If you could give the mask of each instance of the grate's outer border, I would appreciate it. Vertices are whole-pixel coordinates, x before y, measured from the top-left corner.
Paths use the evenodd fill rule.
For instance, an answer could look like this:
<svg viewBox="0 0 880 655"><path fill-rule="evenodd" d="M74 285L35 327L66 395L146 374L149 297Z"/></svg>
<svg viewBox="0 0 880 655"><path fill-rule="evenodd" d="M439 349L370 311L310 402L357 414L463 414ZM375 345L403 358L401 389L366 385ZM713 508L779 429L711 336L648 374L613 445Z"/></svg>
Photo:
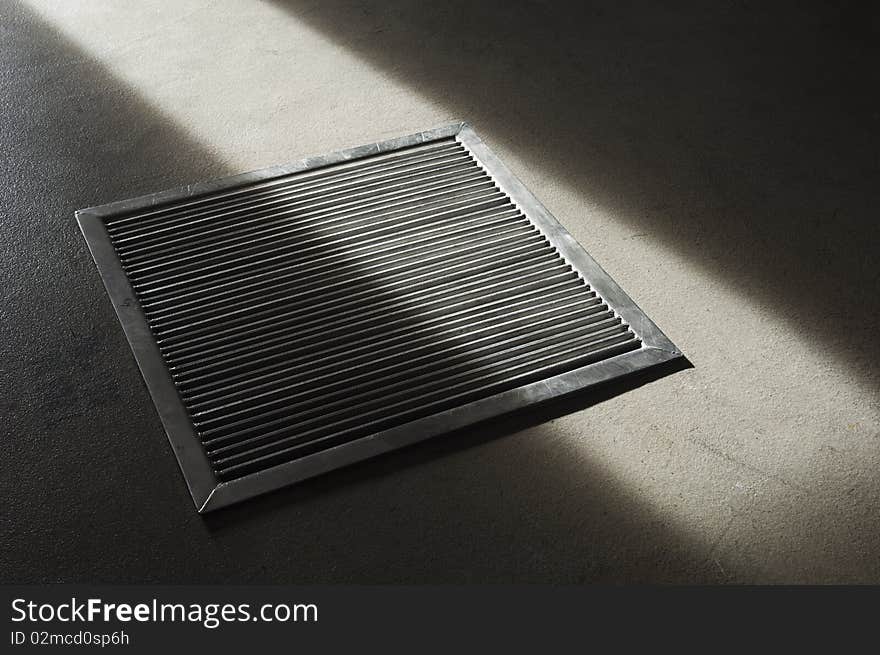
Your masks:
<svg viewBox="0 0 880 655"><path fill-rule="evenodd" d="M683 356L672 343L519 180L503 165L467 123L459 122L418 133L251 172L76 211L76 218L153 400L198 512L207 512L304 479L533 404L555 398ZM454 138L468 150L499 186L604 300L627 323L642 343L639 349L457 407L234 480L219 483L208 460L110 240L105 220L119 215L253 183L450 137Z"/></svg>

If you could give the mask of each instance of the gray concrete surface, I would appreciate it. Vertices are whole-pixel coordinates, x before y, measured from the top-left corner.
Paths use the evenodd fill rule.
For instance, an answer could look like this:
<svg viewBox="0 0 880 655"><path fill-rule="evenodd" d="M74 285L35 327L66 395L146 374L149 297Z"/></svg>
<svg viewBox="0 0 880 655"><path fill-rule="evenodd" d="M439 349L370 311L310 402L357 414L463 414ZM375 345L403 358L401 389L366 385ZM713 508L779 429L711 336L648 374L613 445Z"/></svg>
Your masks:
<svg viewBox="0 0 880 655"><path fill-rule="evenodd" d="M0 462L0 582L499 582L503 581L880 582L880 386L878 382L878 203L880 192L877 16L857 3L827 6L744 3L659 7L651 3L566 4L365 2L107 2L20 0L0 5L0 160L2 164L0 375L4 456ZM72 217L75 209L405 133L456 119L470 120L494 149L691 359L692 369L500 421L377 460L205 517L196 515L137 370Z"/></svg>

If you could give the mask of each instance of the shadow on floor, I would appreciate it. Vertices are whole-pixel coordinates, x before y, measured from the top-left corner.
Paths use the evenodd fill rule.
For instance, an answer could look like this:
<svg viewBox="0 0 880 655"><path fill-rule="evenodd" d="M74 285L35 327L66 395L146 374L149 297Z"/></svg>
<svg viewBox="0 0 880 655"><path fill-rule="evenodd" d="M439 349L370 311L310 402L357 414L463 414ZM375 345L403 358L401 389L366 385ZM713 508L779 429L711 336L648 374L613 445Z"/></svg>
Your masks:
<svg viewBox="0 0 880 655"><path fill-rule="evenodd" d="M844 361L854 373L873 381L880 344L880 278L878 274L876 209L880 204L880 110L878 106L877 62L880 58L880 10L864 3L678 3L673 7L651 3L512 2L450 3L275 0L297 18L449 110L451 116L470 121L491 141L517 153L530 165L548 171L642 235L670 248L790 323L819 348Z"/></svg>
<svg viewBox="0 0 880 655"><path fill-rule="evenodd" d="M727 581L727 574L708 556L708 546L693 541L649 507L636 491L621 484L613 472L577 456L577 449L554 432L553 421L564 414L588 408L691 365L683 359L614 383L477 425L204 516L206 525L219 540L236 544L235 549L286 551L285 543L304 528L315 538L309 547L338 560L339 571L350 569L349 557L366 562L362 572L349 571L348 582L406 580L405 570L420 570L418 581L427 583L554 582L685 581L705 583ZM343 512L327 518L337 527L328 533L326 522L315 516L296 524L287 521L291 508L336 504L337 500L345 506ZM275 520L281 530L270 543L247 543L248 526L261 526ZM377 548L387 548L388 561L381 573L369 570ZM386 533L380 540L374 529Z"/></svg>
<svg viewBox="0 0 880 655"><path fill-rule="evenodd" d="M510 417L474 433L415 448L232 509L206 521L196 514L128 348L73 219L74 209L228 173L205 146L191 139L151 104L17 3L2 7L0 51L4 130L0 131L0 155L9 180L1 192L5 214L0 230L4 279L0 341L4 453L0 489L6 509L0 539L0 574L3 582L172 583L484 582L489 581L706 581L718 578L702 544L695 543L602 468L570 454L547 423L498 438L575 408L564 403L531 415ZM609 387L602 399L624 390Z"/></svg>

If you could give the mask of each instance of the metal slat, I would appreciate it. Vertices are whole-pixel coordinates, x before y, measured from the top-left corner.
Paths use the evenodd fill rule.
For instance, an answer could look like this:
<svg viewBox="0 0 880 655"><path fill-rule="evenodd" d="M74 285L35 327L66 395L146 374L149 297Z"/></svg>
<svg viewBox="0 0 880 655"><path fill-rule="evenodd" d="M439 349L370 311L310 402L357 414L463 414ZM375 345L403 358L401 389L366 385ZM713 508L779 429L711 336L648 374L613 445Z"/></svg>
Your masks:
<svg viewBox="0 0 880 655"><path fill-rule="evenodd" d="M409 386L422 379L445 378L442 374L474 365L484 360L508 355L514 350L584 335L620 324L620 320L607 311L601 313L581 315L577 312L561 315L557 321L538 321L523 328L497 332L471 340L426 347L421 354L417 348L397 355L392 361L374 360L346 366L321 375L319 370L277 384L269 391L254 390L248 397L234 401L214 402L207 408L192 404L191 416L206 437L216 430L225 431L269 417L289 414L291 401L301 410L310 404L326 409L334 398L349 401L360 396L352 393L352 385L366 384L372 395L384 394L390 389ZM455 364L447 368L435 369L447 363Z"/></svg>
<svg viewBox="0 0 880 655"><path fill-rule="evenodd" d="M141 232L159 224L163 227L172 226L174 220L180 218L190 218L197 212L212 208L224 207L242 200L248 201L256 198L265 197L266 189L274 192L295 190L303 185L316 180L336 179L349 175L351 171L375 170L387 165L387 159L392 158L399 162L408 162L415 158L451 150L461 151L462 147L454 142L448 141L435 147L403 153L389 155L384 159L380 156L347 164L339 164L329 170L319 170L313 173L302 173L294 177L284 176L264 182L251 184L225 192L215 192L206 197L183 202L177 201L170 206L165 206L147 211L141 211L116 219L111 218L105 222L109 233L114 236L117 242L124 243L126 239L119 235L127 231Z"/></svg>
<svg viewBox="0 0 880 655"><path fill-rule="evenodd" d="M514 262L526 265L534 259L552 257L552 252L548 245L539 250L540 244L548 244L541 235L535 234L526 239L505 239L501 244L486 248L473 247L446 257L430 258L386 275L381 271L365 275L354 275L342 280L337 278L310 280L279 300L249 303L243 308L228 308L222 313L206 318L192 319L183 323L177 321L171 324L158 322L151 324L157 334L169 339L180 333L198 334L209 328L214 329L238 322L245 316L249 322L260 316L274 317L280 309L286 311L300 305L311 304L313 299L321 299L315 306L333 303L343 306L355 300L381 297L385 294L403 292L411 287L432 285L442 280L467 278L484 271L502 267Z"/></svg>
<svg viewBox="0 0 880 655"><path fill-rule="evenodd" d="M226 287L233 287L241 284L243 278L249 281L280 272L298 269L316 262L323 266L331 266L339 262L352 262L387 251L395 251L418 245L420 239L428 238L437 233L453 234L457 230L472 228L472 221L484 213L497 211L502 202L500 195L493 191L490 196L484 193L447 205L430 207L417 213L434 212L435 220L428 224L421 222L402 227L400 222L393 237L383 234L353 241L349 238L323 246L313 246L300 251L296 263L290 264L290 258L283 255L264 259L255 264L241 267L234 274L228 268L222 282L212 280L194 284L191 280L185 289L176 284L152 290L141 287L141 292L146 298L141 302L145 307L173 304L179 299L187 298ZM502 210L505 214L511 210Z"/></svg>
<svg viewBox="0 0 880 655"><path fill-rule="evenodd" d="M456 294L466 294L477 298L487 290L513 285L529 276L540 278L568 272L568 267L554 259L552 252L537 254L539 262L525 263L522 258L536 255L529 253L503 263L496 261L484 262L479 270L473 269L459 271L459 277L421 280L415 289L398 288L395 292L386 292L384 296L365 290L344 300L334 299L300 303L301 307L289 307L284 311L248 321L242 326L231 326L221 330L204 328L199 332L158 337L157 342L162 350L171 353L198 348L209 348L220 344L260 338L302 322L301 328L309 327L300 333L300 337L314 332L328 333L332 330L350 329L368 317L373 318L390 310L416 312L428 305L432 306L447 301L446 293L453 289ZM330 326L327 319L332 316L342 318L357 317L351 324L334 322Z"/></svg>
<svg viewBox="0 0 880 655"><path fill-rule="evenodd" d="M364 363L411 356L424 350L432 351L448 342L457 342L466 337L500 334L502 330L520 326L528 326L533 320L537 326L545 317L556 321L557 312L576 306L578 310L587 314L607 311L607 307L591 291L589 300L585 301L583 296L566 293L567 298L552 300L545 304L531 303L515 310L506 310L502 313L490 311L488 316L475 313L460 317L450 325L444 320L443 328L427 333L411 330L396 338L375 340L370 343L353 348L323 350L298 363L287 361L237 376L228 376L219 384L212 385L211 389L197 388L197 393L188 392L181 384L182 394L192 410L197 412L210 404L239 397L251 397L266 388L273 388L277 383L295 380L300 372L319 377L324 370L343 366L356 367Z"/></svg>
<svg viewBox="0 0 880 655"><path fill-rule="evenodd" d="M506 209L500 212L493 208L463 217L454 230L445 227L429 230L437 235L417 234L406 239L405 243L395 246L372 249L365 253L354 256L329 257L265 272L255 273L237 284L229 283L220 288L214 287L200 294L179 294L192 298L173 305L160 301L153 305L152 314L157 319L173 316L179 316L215 305L236 302L257 294L265 296L270 292L289 288L302 280L331 273L338 275L355 270L369 270L447 251L452 252L462 245L492 242L516 232L534 231L533 227L514 209Z"/></svg>
<svg viewBox="0 0 880 655"><path fill-rule="evenodd" d="M334 246L343 246L350 242L356 242L363 236L374 236L385 235L395 231L395 227L406 226L417 226L425 223L428 219L420 212L417 219L411 216L404 221L396 221L392 218L376 221L369 232L363 233L356 229L344 234L313 236L310 242L314 244L311 250L330 248ZM233 271L254 265L247 261L257 259L266 262L289 257L291 246L288 246L260 251L257 256L233 258L206 268L223 270L194 276L190 282L227 274L229 265L244 261L245 263L232 267ZM482 191L491 190L491 183L471 174L466 184L456 184L462 180L450 181L428 191L435 194L444 192L457 195L468 194L473 191ZM140 278L147 278L146 283L136 275L131 276L132 281L138 286L139 290L148 291L151 286L159 285L160 290L169 286L169 280L184 278L193 274L191 270L182 274L172 275L160 273L152 275L146 274ZM432 195L422 196L423 188L412 194L417 199L409 201L424 207ZM401 203L385 203L378 207L378 215L384 219L388 209ZM149 281L150 278L158 278L158 281ZM300 245L297 239L293 247ZM377 207L369 208L375 212ZM370 212L361 211L365 214Z"/></svg>
<svg viewBox="0 0 880 655"><path fill-rule="evenodd" d="M254 292L230 296L211 302L199 302L197 309L158 314L151 324L155 331L163 331L165 326L189 322L213 312L211 308L219 306L228 311L239 307L251 310L264 305L273 297L285 298L295 294L314 293L352 283L366 283L374 279L386 282L403 277L412 277L415 273L439 268L439 264L449 265L453 262L469 260L469 256L478 252L483 256L498 252L513 252L517 249L546 240L521 216L508 213L507 220L491 221L480 231L475 231L449 245L438 247L439 240L406 257L384 258L379 261L368 259L349 266L336 265L330 268L323 266L317 270L303 269L296 275L283 278L275 277L272 282L259 285L259 302L253 302Z"/></svg>
<svg viewBox="0 0 880 655"><path fill-rule="evenodd" d="M306 353L315 357L344 350L354 352L379 346L390 340L413 338L428 335L442 334L446 330L460 329L470 321L489 320L515 308L527 311L542 298L551 301L561 294L575 294L583 285L574 272L565 272L548 281L550 286L544 286L543 281L516 281L514 286L494 291L494 296L478 297L472 292L458 297L456 302L431 305L420 312L418 321L409 320L405 317L376 326L363 328L364 322L357 324L358 332L341 344L332 344L316 349L314 342L297 340L298 349L290 349L291 339L287 333L262 340L258 346L245 346L206 356L199 353L190 356L188 367L187 362L169 367L182 392L213 385L212 379L222 375L224 379L238 379L249 371L262 372L279 364L278 352L282 351L289 357ZM595 301L595 294L589 291L584 303L591 304Z"/></svg>
<svg viewBox="0 0 880 655"><path fill-rule="evenodd" d="M273 437L280 437L270 445L256 446L248 450L223 458L214 458L216 473L224 479L237 472L253 471L269 465L274 465L290 457L299 448L312 445L317 441L338 438L348 432L366 428L375 428L376 423L405 418L409 419L438 405L443 406L481 392L496 391L508 384L519 382L537 374L554 371L567 364L584 363L596 360L596 356L614 356L638 346L628 335L622 334L593 345L593 353L588 346L581 345L555 357L546 357L531 364L519 364L502 373L487 376L479 380L479 386L472 386L465 381L449 386L443 391L436 391L385 406L385 411L391 410L396 413L383 417L380 412L374 411L368 414L360 414L355 420L366 424L355 425L350 417L337 420L330 424L319 427L306 428L306 424L297 426L298 434L290 436L290 430L279 430L262 436L263 440ZM218 454L209 450L209 456Z"/></svg>
<svg viewBox="0 0 880 655"><path fill-rule="evenodd" d="M194 238L201 238L224 231L246 232L255 226L263 224L266 218L281 219L294 215L300 218L307 216L321 216L322 212L332 211L338 213L347 208L380 203L390 198L396 199L411 191L428 188L433 184L463 181L474 178L479 166L468 157L460 157L451 162L407 175L378 181L362 186L356 184L324 194L320 193L288 196L283 197L273 202L254 205L250 204L221 212L203 215L171 228L166 227L148 232L141 238L147 242L140 247L156 252L176 243ZM169 233L169 237L163 239L165 231Z"/></svg>

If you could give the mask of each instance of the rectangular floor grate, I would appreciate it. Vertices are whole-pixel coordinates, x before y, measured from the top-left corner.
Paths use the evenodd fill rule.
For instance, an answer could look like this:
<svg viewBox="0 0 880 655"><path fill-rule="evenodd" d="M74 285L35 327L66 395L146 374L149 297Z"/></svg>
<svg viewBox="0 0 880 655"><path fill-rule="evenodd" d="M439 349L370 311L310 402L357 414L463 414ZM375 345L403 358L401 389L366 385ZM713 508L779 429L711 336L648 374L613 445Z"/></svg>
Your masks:
<svg viewBox="0 0 880 655"><path fill-rule="evenodd" d="M78 221L133 349L199 511L210 510L507 411L579 389L680 356L673 345L500 162L467 125L455 125L266 170L77 212Z"/></svg>

